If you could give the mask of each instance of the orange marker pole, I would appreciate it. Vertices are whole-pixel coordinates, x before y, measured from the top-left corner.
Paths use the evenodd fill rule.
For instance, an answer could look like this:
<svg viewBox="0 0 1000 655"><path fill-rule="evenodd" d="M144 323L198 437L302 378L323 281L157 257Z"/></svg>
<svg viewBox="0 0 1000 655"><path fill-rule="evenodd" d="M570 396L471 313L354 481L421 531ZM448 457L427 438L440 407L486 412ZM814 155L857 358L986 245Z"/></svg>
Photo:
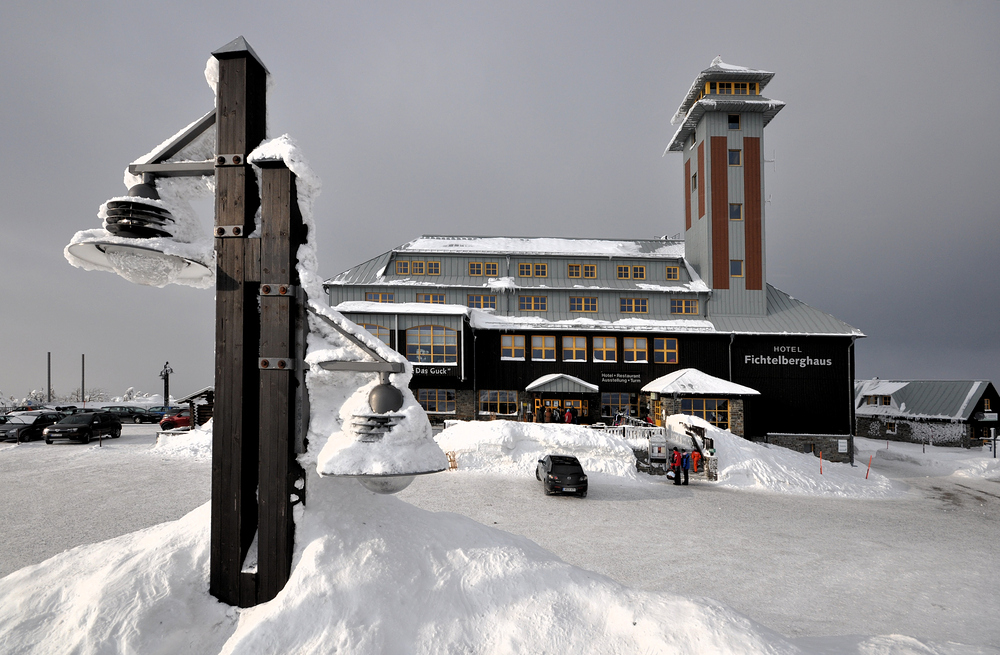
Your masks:
<svg viewBox="0 0 1000 655"><path fill-rule="evenodd" d="M822 451L819 451L820 463L820 473L822 476Z"/></svg>
<svg viewBox="0 0 1000 655"><path fill-rule="evenodd" d="M866 472L866 480L868 479L868 475L870 471L870 467L873 455L870 455L869 463L868 465L868 469Z"/></svg>

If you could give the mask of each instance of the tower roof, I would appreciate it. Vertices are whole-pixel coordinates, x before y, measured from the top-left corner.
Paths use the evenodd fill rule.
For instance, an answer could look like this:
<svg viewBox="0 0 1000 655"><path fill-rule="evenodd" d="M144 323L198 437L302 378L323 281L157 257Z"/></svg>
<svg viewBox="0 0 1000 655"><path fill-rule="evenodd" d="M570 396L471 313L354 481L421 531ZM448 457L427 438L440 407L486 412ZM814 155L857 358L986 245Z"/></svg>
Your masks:
<svg viewBox="0 0 1000 655"><path fill-rule="evenodd" d="M757 112L764 114L764 127L784 105L783 101L772 100L759 95L715 95L704 97L705 83L713 81L744 82L757 82L761 91L775 74L771 72L723 63L721 56L714 59L710 67L699 73L672 119L671 124L679 126L667 147L667 151L681 151L687 138L696 127L703 114L708 111Z"/></svg>

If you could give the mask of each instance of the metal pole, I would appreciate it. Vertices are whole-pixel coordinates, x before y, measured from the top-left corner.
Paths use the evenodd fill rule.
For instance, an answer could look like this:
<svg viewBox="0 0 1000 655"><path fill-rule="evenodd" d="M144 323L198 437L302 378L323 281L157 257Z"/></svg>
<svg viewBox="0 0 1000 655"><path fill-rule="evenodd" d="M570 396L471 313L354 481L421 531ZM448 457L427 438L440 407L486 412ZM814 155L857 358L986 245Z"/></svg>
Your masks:
<svg viewBox="0 0 1000 655"><path fill-rule="evenodd" d="M51 354L50 350L47 354L47 402L50 403L52 402L52 395L51 372Z"/></svg>
<svg viewBox="0 0 1000 655"><path fill-rule="evenodd" d="M81 382L80 397L80 401L86 408L85 383L85 354L81 354Z"/></svg>

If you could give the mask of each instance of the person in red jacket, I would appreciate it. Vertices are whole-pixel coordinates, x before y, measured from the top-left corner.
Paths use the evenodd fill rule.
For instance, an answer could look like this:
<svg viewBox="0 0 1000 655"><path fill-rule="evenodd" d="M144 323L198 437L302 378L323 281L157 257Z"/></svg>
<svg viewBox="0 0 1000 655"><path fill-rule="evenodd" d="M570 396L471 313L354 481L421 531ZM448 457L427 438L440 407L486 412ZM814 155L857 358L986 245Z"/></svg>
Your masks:
<svg viewBox="0 0 1000 655"><path fill-rule="evenodd" d="M671 454L671 468L674 474L674 485L681 485L681 472L682 456L676 447L673 447Z"/></svg>

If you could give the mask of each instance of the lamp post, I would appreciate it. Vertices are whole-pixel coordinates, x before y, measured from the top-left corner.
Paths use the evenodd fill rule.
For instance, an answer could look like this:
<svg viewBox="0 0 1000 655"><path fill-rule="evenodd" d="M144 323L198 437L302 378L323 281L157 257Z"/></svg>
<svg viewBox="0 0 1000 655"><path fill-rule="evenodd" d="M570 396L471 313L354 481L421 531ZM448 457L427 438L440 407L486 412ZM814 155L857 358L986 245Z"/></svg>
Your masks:
<svg viewBox="0 0 1000 655"><path fill-rule="evenodd" d="M209 592L230 605L251 606L273 599L290 577L295 527L292 506L306 501L305 475L296 458L305 451L310 407L305 385L305 345L310 320L321 320L375 361L331 361L317 363L322 370L380 373L380 381L367 399L370 410L356 412L350 429L362 446L376 443L411 419L399 412L406 400L402 391L389 383L389 374L404 372L402 361L388 361L337 322L309 307L298 276L298 252L309 236L297 200L296 176L283 158L247 160L265 137L267 70L242 36L212 53L219 66L216 107L142 163L129 165L129 173L143 176L125 198L111 199L100 210L106 229L78 233L64 251L70 263L86 269L112 271L136 283L158 286L173 283L204 287L211 282L212 266L172 241L174 217L156 192L158 177L214 175L215 205L214 239L216 318ZM320 474L354 477L378 493L392 493L406 486L414 476L446 469L446 457L430 438L438 457L422 457L420 463L405 463L386 476L383 461L341 471L335 467ZM212 127L216 130L214 159L187 163L168 161ZM165 401L169 406L168 362L162 372ZM248 566L251 545L257 543L256 567ZM417 433L431 431L425 417Z"/></svg>
<svg viewBox="0 0 1000 655"><path fill-rule="evenodd" d="M169 365L169 362L166 362L159 375L163 381L163 393L164 405L168 410L170 406L169 385L169 377L173 370Z"/></svg>

